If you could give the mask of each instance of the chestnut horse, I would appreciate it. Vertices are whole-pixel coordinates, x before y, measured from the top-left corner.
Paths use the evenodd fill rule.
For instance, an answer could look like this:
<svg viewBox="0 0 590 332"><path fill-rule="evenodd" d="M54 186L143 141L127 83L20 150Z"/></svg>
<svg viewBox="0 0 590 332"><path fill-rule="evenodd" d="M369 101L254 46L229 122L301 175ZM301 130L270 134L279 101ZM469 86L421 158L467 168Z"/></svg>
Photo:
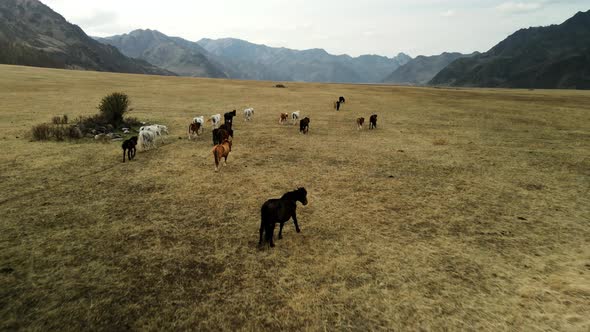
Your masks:
<svg viewBox="0 0 590 332"><path fill-rule="evenodd" d="M232 143L231 140L225 139L222 144L219 144L214 147L212 151L214 156L215 164L215 171L217 172L219 169L219 161L220 163L221 158L224 158L224 166L227 166L227 158L231 150Z"/></svg>
<svg viewBox="0 0 590 332"><path fill-rule="evenodd" d="M357 125L357 129L360 130L364 127L363 126L365 119L364 117L360 117L359 119L358 117L356 121Z"/></svg>
<svg viewBox="0 0 590 332"><path fill-rule="evenodd" d="M199 122L194 122L190 124L188 128L188 137L190 140L195 133L196 133L197 136L199 136L199 132L201 129L201 123Z"/></svg>
<svg viewBox="0 0 590 332"><path fill-rule="evenodd" d="M265 240L270 243L270 247L274 247L273 236L276 223L280 223L280 228L278 238L282 240L282 232L284 223L293 218L296 231L298 234L300 231L296 215L296 202L298 201L307 206L307 193L306 189L302 187L297 189L297 190L285 193L280 199L269 199L261 206L261 219L259 245L261 245L263 241L263 234L266 232Z"/></svg>

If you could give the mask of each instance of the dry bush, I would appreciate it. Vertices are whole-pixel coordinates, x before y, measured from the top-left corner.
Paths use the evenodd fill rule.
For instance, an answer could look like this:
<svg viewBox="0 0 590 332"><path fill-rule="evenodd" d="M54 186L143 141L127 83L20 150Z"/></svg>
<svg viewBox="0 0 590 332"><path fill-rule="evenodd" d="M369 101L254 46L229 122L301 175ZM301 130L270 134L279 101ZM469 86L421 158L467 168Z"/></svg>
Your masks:
<svg viewBox="0 0 590 332"><path fill-rule="evenodd" d="M37 141L47 140L50 138L51 134L51 127L47 124L43 123L43 124L36 125L32 127L32 131L31 129L33 139Z"/></svg>
<svg viewBox="0 0 590 332"><path fill-rule="evenodd" d="M61 124L62 118L59 116L54 116L51 121L52 124L57 125Z"/></svg>
<svg viewBox="0 0 590 332"><path fill-rule="evenodd" d="M67 128L64 127L60 125L56 125L58 126L54 126L50 127L50 135L58 141L63 141L67 135Z"/></svg>
<svg viewBox="0 0 590 332"><path fill-rule="evenodd" d="M70 139L80 139L84 136L80 128L76 125L72 125L68 127L67 128L67 137Z"/></svg>

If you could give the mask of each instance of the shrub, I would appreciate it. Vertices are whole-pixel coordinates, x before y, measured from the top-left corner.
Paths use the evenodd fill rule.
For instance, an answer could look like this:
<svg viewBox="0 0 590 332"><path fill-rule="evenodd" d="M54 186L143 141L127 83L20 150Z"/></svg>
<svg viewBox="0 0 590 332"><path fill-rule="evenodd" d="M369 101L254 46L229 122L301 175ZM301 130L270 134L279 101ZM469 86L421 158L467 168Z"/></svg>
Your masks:
<svg viewBox="0 0 590 332"><path fill-rule="evenodd" d="M54 116L52 119L51 123L56 125L61 124L61 119L62 121L61 117L57 116Z"/></svg>
<svg viewBox="0 0 590 332"><path fill-rule="evenodd" d="M65 128L62 126L52 126L50 132L52 137L53 136L58 141L63 141L66 136L66 128Z"/></svg>
<svg viewBox="0 0 590 332"><path fill-rule="evenodd" d="M47 124L43 123L43 124L36 125L32 127L32 135L33 139L38 141L47 140L50 138L50 134L51 130L50 126Z"/></svg>
<svg viewBox="0 0 590 332"><path fill-rule="evenodd" d="M79 139L83 137L83 134L80 128L76 125L72 125L68 127L67 132L67 137L70 139Z"/></svg>
<svg viewBox="0 0 590 332"><path fill-rule="evenodd" d="M98 107L100 114L105 121L105 122L113 125L116 127L122 123L124 114L129 111L130 101L127 95L123 93L115 92L103 98L100 103Z"/></svg>

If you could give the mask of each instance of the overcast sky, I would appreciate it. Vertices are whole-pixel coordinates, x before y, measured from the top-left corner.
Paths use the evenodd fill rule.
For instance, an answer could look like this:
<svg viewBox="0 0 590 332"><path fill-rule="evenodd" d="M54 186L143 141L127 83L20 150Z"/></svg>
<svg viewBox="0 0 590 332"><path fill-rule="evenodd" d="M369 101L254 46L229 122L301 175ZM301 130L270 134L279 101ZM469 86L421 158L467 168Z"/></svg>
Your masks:
<svg viewBox="0 0 590 332"><path fill-rule="evenodd" d="M170 36L177 36L194 42L202 38L216 38L232 37L270 46L298 49L323 48L330 53L357 56L363 54L377 54L391 57L402 51L412 56L440 54L445 51L456 51L466 53L477 51L486 51L512 33L521 28L559 24L578 12L590 9L590 0L518 0L512 1L490 0L373 0L353 1L331 0L225 0L209 1L169 0L108 0L92 1L70 0L41 0L72 23L77 24L89 35L102 37L129 32L136 29L154 29Z"/></svg>

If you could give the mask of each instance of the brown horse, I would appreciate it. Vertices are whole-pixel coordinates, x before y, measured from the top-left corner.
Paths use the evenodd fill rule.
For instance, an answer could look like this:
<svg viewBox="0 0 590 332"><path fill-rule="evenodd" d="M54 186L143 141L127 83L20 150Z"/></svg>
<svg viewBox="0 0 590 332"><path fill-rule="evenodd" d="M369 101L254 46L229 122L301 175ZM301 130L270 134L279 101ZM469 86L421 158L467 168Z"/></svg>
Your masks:
<svg viewBox="0 0 590 332"><path fill-rule="evenodd" d="M188 128L188 137L190 140L195 133L198 137L199 136L199 132L201 129L201 123L197 122L198 123L191 123Z"/></svg>
<svg viewBox="0 0 590 332"><path fill-rule="evenodd" d="M358 117L356 121L358 130L360 130L364 127L363 126L365 120L364 117L360 117L359 119Z"/></svg>
<svg viewBox="0 0 590 332"><path fill-rule="evenodd" d="M288 113L281 113L280 115L279 124L285 124L287 122L289 115Z"/></svg>
<svg viewBox="0 0 590 332"><path fill-rule="evenodd" d="M222 143L215 146L212 151L214 156L215 164L215 171L217 172L219 169L219 163L222 157L223 159L224 157L224 166L227 166L227 158L231 150L232 143L231 140L225 139Z"/></svg>

